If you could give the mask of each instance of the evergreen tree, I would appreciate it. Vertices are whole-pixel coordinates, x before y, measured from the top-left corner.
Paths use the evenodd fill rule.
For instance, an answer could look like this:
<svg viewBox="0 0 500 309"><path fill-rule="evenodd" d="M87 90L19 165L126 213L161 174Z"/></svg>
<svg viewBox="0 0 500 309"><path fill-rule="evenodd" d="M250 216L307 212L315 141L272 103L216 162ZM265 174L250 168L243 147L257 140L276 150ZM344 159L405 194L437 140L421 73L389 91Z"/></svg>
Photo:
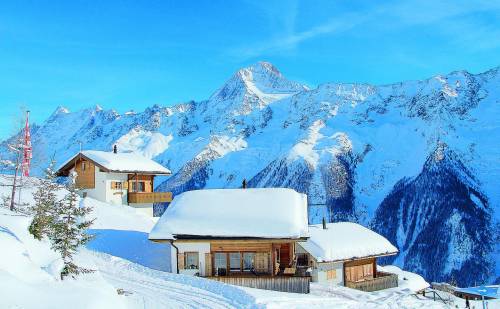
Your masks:
<svg viewBox="0 0 500 309"><path fill-rule="evenodd" d="M35 203L34 207L32 209L33 219L29 227L29 231L36 239L40 240L46 237L50 238L52 227L54 220L57 203L57 191L62 187L55 182L56 177L56 173L54 170L55 161L51 161L45 172L45 177L39 181L37 190L33 195Z"/></svg>
<svg viewBox="0 0 500 309"><path fill-rule="evenodd" d="M68 184L67 189L69 192L62 200L56 203L56 215L52 224L53 228L50 237L52 241L52 248L61 254L64 263L64 267L61 273L61 279L69 275L73 276L83 273L88 273L93 271L77 266L73 261L73 255L77 252L78 248L91 240L93 236L86 233L87 229L91 226L94 220L85 220L85 215L87 215L93 210L88 207L81 207L79 204L79 195L75 183L75 179L76 175L72 174L70 183Z"/></svg>

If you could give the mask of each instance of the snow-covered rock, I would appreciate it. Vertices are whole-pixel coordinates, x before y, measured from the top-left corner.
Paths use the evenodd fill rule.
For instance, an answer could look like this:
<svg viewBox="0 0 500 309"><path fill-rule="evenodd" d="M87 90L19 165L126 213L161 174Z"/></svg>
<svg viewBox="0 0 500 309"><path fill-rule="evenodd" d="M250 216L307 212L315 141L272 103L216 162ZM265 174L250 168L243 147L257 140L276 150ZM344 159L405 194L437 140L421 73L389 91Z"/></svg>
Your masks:
<svg viewBox="0 0 500 309"><path fill-rule="evenodd" d="M332 221L355 221L364 225L377 224L376 214L381 205L387 205L390 194L399 190L402 183L419 176L428 159L441 144L450 149L474 178L474 186L418 186L413 196L406 195L402 200L411 200L414 213L429 211L425 221L411 215L405 221L385 219L386 228L378 231L396 245L402 254L395 262L405 269L421 272L427 280L451 280L455 273L468 273L461 283L468 285L480 280L493 280L500 275L500 266L493 266L500 255L500 245L494 246L489 236L478 254L468 240L458 247L460 240L449 235L463 235L463 239L475 240L474 232L498 235L496 224L500 219L500 192L498 188L500 147L496 147L500 136L500 80L499 67L480 74L458 71L422 80L380 85L326 83L312 90L288 80L273 66L267 63L259 63L237 72L206 101L187 102L167 107L153 106L142 112L120 115L112 110L89 109L71 112L60 109L39 126L33 126L34 166L44 166L54 152L58 163L63 162L79 150L81 141L83 149L110 150L118 141L121 148L140 152L173 171L172 177L158 178L159 189L178 193L201 188L237 188L245 177L251 187L287 187L308 194L310 223L318 223L323 216ZM436 235L425 232L427 224L440 220L448 227L439 231L444 239L452 239L449 250L433 251ZM471 197L464 200L456 212L443 215L427 204L443 205L449 201L449 196L467 195ZM466 220L481 207L488 215ZM460 164L450 164L455 174L462 175ZM3 159L9 159L6 151L0 153ZM435 177L446 176L437 170ZM432 197L432 201L419 198L424 196ZM479 270L472 265L486 265ZM412 245L417 237L420 245Z"/></svg>

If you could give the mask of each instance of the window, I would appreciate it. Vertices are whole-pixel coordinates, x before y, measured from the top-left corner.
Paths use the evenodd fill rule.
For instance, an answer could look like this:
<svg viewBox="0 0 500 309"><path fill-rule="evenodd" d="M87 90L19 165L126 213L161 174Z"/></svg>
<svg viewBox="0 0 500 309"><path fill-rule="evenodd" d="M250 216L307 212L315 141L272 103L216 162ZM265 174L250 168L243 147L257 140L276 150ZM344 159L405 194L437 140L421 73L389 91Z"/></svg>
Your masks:
<svg viewBox="0 0 500 309"><path fill-rule="evenodd" d="M221 276L225 276L227 271L227 254L225 253L215 253L214 258L214 270L215 274Z"/></svg>
<svg viewBox="0 0 500 309"><path fill-rule="evenodd" d="M122 190L122 183L120 182L115 181L111 181L111 189L118 190Z"/></svg>
<svg viewBox="0 0 500 309"><path fill-rule="evenodd" d="M81 164L81 171L85 171L87 166L85 161L82 161Z"/></svg>
<svg viewBox="0 0 500 309"><path fill-rule="evenodd" d="M308 254L306 253L298 253L296 254L297 258L297 266L308 266Z"/></svg>
<svg viewBox="0 0 500 309"><path fill-rule="evenodd" d="M336 270L334 269L332 270L327 270L326 274L327 278L327 280L331 280L336 278Z"/></svg>
<svg viewBox="0 0 500 309"><path fill-rule="evenodd" d="M232 273L247 272L253 271L255 269L256 257L256 252L215 252L214 255L214 266L213 270L216 275L221 275L221 271L226 275L227 271Z"/></svg>
<svg viewBox="0 0 500 309"><path fill-rule="evenodd" d="M185 252L184 257L185 255L185 269L198 269L199 267L199 256L198 252Z"/></svg>
<svg viewBox="0 0 500 309"><path fill-rule="evenodd" d="M132 184L132 191L135 192L145 192L145 182L139 181L140 182L133 181Z"/></svg>
<svg viewBox="0 0 500 309"><path fill-rule="evenodd" d="M247 252L243 253L243 271L248 271L246 272L253 270L255 267L255 253L254 253Z"/></svg>
<svg viewBox="0 0 500 309"><path fill-rule="evenodd" d="M240 272L241 270L241 254L238 252L234 252L229 254L230 258L230 271L233 272Z"/></svg>

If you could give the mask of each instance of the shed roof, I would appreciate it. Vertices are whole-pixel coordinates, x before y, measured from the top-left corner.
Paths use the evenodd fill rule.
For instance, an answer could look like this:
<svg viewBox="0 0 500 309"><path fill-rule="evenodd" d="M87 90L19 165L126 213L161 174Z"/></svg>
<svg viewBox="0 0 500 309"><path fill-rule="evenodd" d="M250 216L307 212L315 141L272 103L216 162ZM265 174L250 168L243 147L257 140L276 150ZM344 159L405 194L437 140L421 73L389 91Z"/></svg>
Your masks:
<svg viewBox="0 0 500 309"><path fill-rule="evenodd" d="M261 188L257 189L221 189L199 190L185 192L175 197L173 201L159 220L150 233L149 238L153 240L189 238L233 238L302 239L308 236L307 200L307 196L291 189L281 188Z"/></svg>
<svg viewBox="0 0 500 309"><path fill-rule="evenodd" d="M393 255L398 253L398 249L391 244L387 239L373 231L356 223L346 222L340 222L336 223L327 223L325 230L321 225L309 225L309 232L310 238L305 242L299 242L299 245L315 258L319 262L327 262L347 260L369 257L389 255Z"/></svg>
<svg viewBox="0 0 500 309"><path fill-rule="evenodd" d="M102 169L107 172L128 173L143 173L161 175L167 175L172 173L168 169L156 162L141 155L134 153L119 153L90 150L86 150L78 153L59 167L58 173L65 174L63 173L71 168L73 163L80 157L92 161Z"/></svg>

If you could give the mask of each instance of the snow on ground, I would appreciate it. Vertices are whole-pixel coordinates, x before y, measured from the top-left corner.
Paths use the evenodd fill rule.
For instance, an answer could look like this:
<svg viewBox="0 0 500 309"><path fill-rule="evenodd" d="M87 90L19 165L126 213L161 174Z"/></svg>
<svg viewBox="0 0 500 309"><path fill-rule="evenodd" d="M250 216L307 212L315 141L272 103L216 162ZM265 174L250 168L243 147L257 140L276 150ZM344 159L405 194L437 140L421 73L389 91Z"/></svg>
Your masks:
<svg viewBox="0 0 500 309"><path fill-rule="evenodd" d="M0 213L0 247L2 251L0 255L0 308L46 309L61 308L83 309L90 308L124 308L123 298L119 297L114 288L102 278L98 272L83 276L77 280L67 279L61 282L59 275L62 265L59 255L51 250L49 243L36 241L27 231L31 218L17 214L1 208ZM93 267L78 257L76 262L83 266Z"/></svg>
<svg viewBox="0 0 500 309"><path fill-rule="evenodd" d="M311 283L311 294L300 294L276 292L247 288L243 288L246 292L255 297L256 305L271 309L284 308L288 309L295 308L400 308L448 308L445 304L426 299L419 299L407 290L395 288L382 291L368 293L334 285L315 283Z"/></svg>
<svg viewBox="0 0 500 309"><path fill-rule="evenodd" d="M237 287L228 285L215 281L192 276L181 275L153 270L119 258L99 253L92 253L91 258L98 268L103 277L117 289L122 289L126 293L127 308L145 308L149 309L170 308L256 308L254 298L243 290Z"/></svg>
<svg viewBox="0 0 500 309"><path fill-rule="evenodd" d="M170 245L162 243L155 243L148 240L148 234L154 225L156 220L136 210L135 208L124 205L114 205L101 202L87 197L81 201L82 205L94 208L89 218L96 218L91 228L91 233L97 236L86 247L92 250L102 252L126 259L135 263L154 269L166 271L170 271L171 266L170 261Z"/></svg>
<svg viewBox="0 0 500 309"><path fill-rule="evenodd" d="M59 254L51 250L48 242L35 240L26 230L32 218L0 208L0 278L0 308L46 309L70 308L74 309L87 308L141 309L172 308L393 308L442 308L442 304L413 296L412 287L419 286L420 277L401 271L409 282L405 285L400 281L401 287L372 293L366 293L342 287L312 284L310 294L298 294L259 290L228 285L207 279L169 273L152 269L160 269L169 264L170 250L167 245L157 244L147 241L147 234L154 224L154 220L125 205L111 205L85 197L80 203L94 208L91 216L97 218L92 230L97 237L75 257L77 265L96 270L92 273L61 281L59 275L62 265ZM33 187L23 190L22 201L32 202ZM0 194L8 194L8 187L0 187ZM396 268L384 267L385 270L397 271Z"/></svg>
<svg viewBox="0 0 500 309"><path fill-rule="evenodd" d="M398 287L404 289L408 289L413 292L417 292L427 288L431 285L423 279L424 278L417 274L410 272L405 271L396 266L389 265L387 266L377 266L377 269L380 271L393 273L398 275Z"/></svg>

